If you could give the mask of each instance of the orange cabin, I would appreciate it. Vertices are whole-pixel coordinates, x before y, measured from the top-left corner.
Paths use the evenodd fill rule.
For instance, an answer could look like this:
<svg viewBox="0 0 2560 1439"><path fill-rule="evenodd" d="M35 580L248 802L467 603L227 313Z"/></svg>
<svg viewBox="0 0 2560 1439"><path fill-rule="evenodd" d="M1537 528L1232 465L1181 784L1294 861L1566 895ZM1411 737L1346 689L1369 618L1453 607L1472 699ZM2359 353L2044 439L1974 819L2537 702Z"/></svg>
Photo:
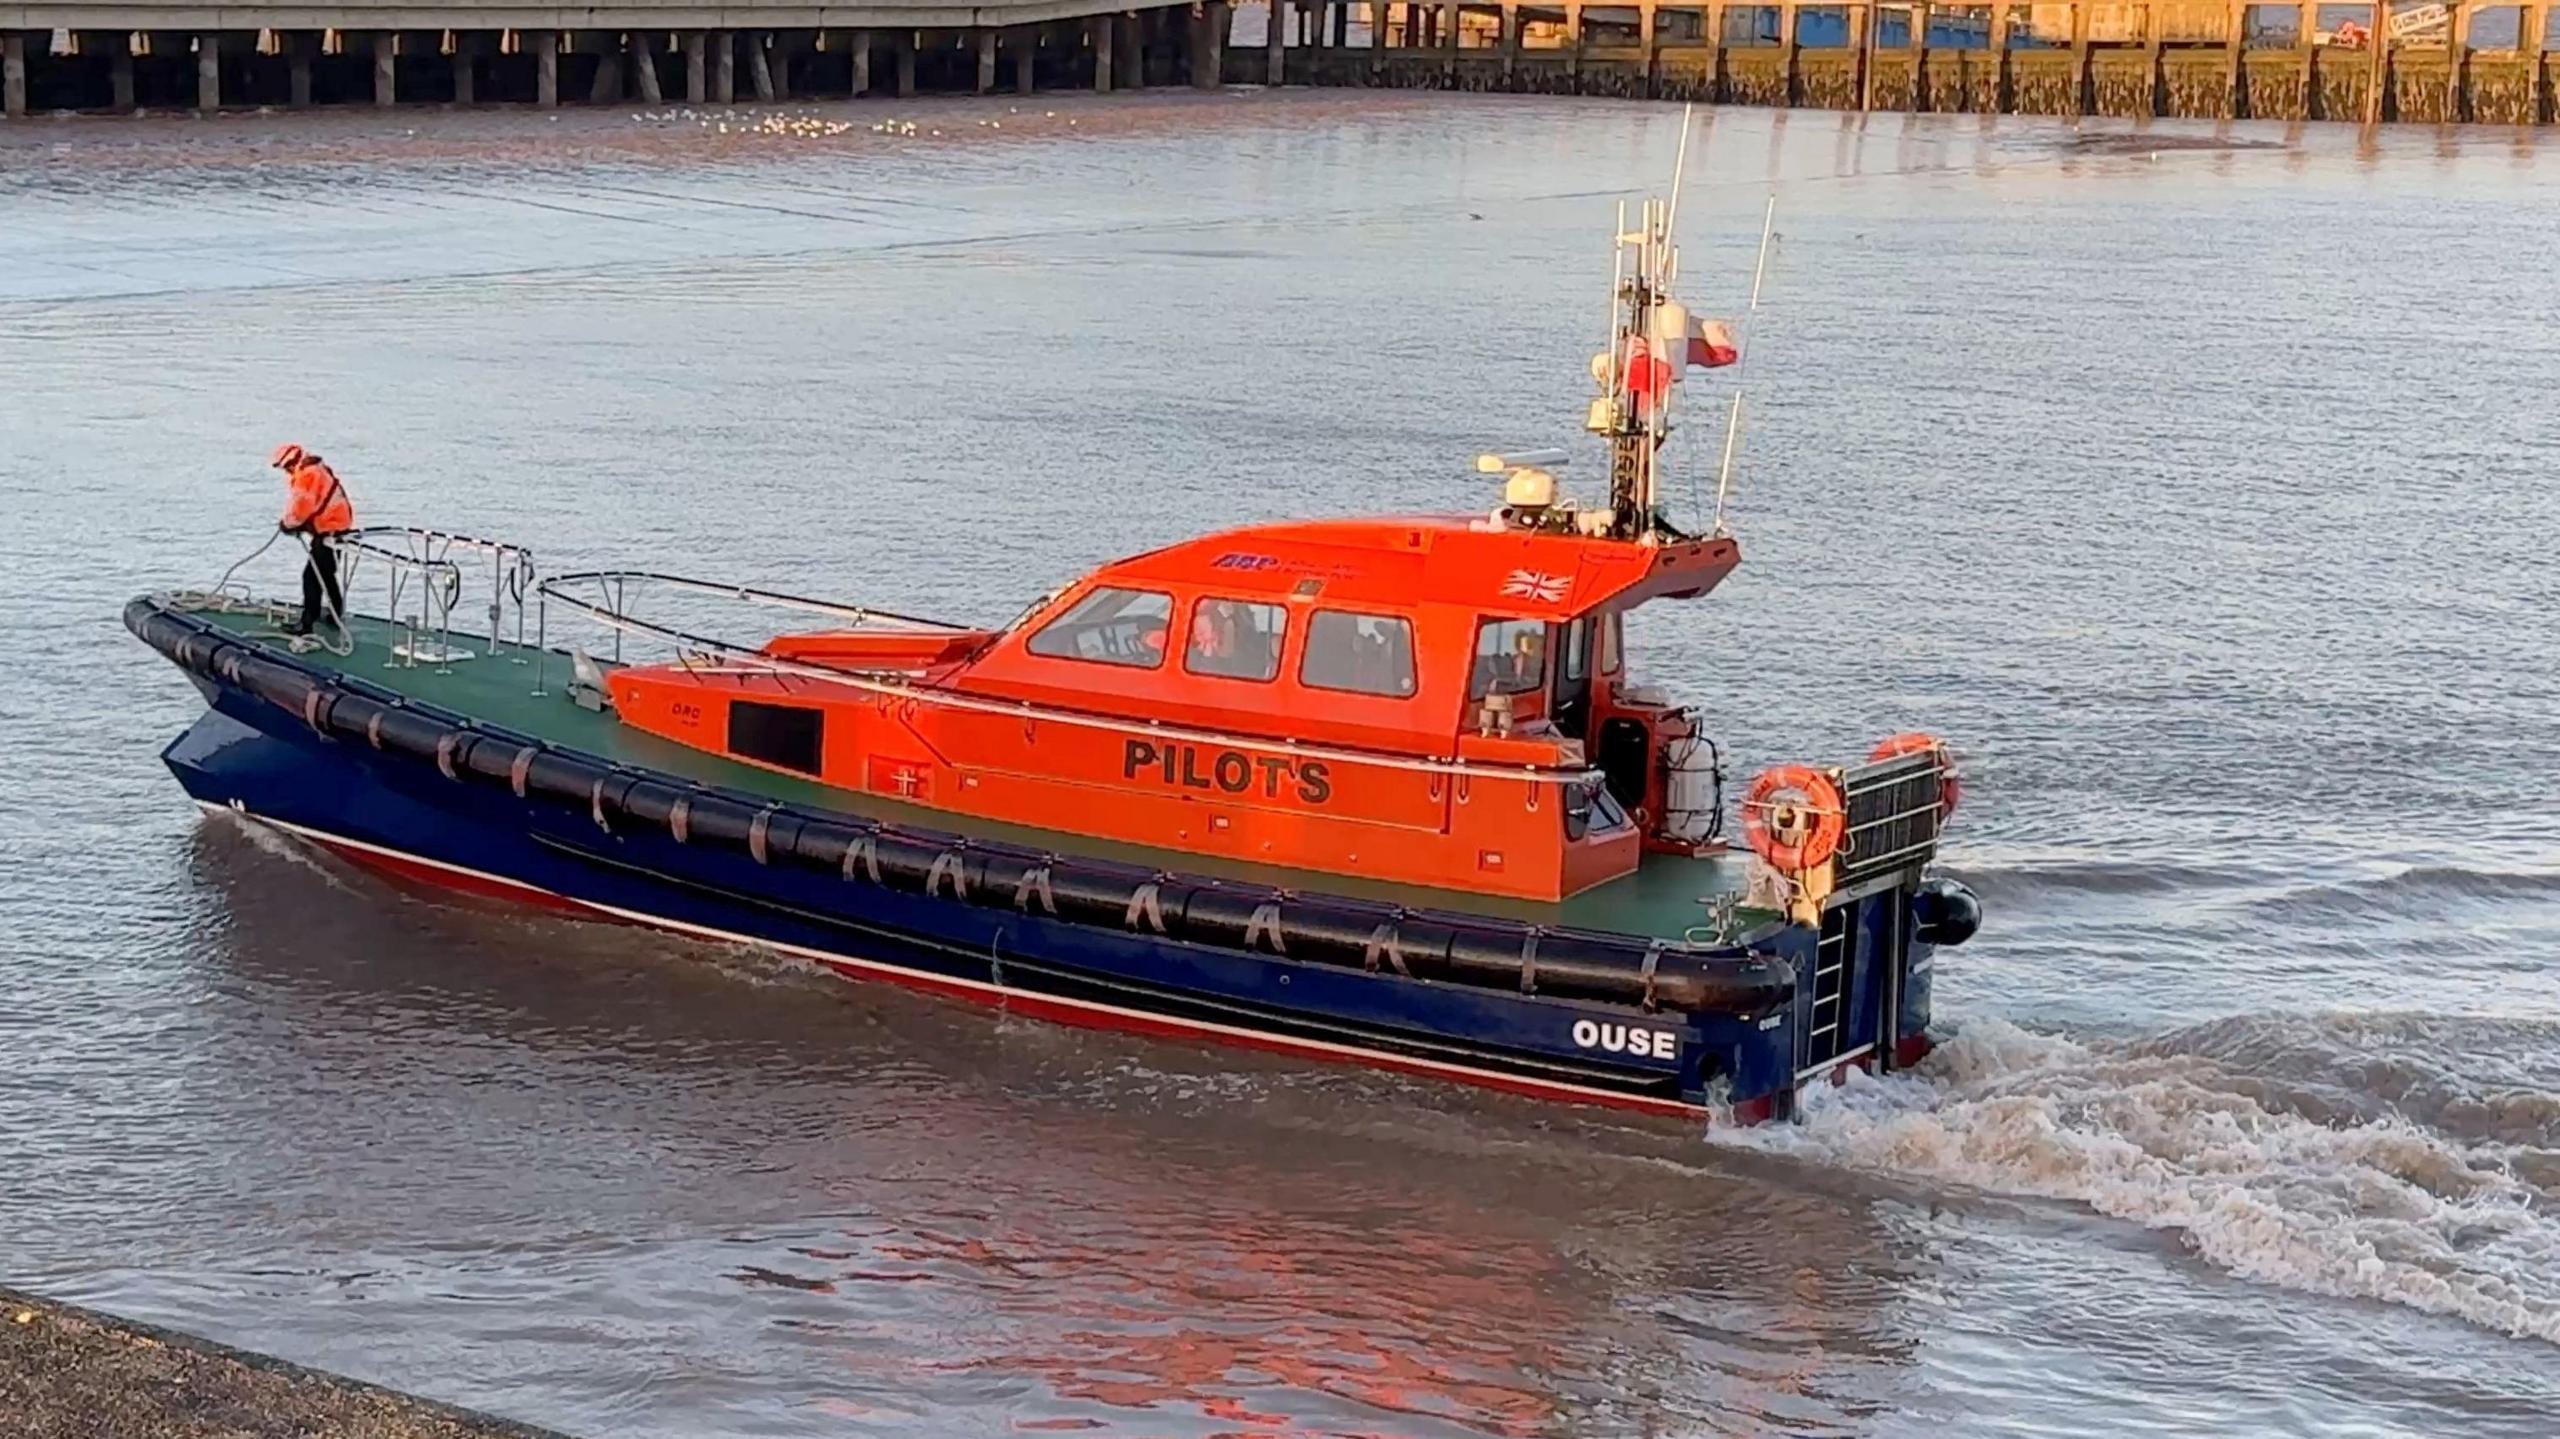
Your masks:
<svg viewBox="0 0 2560 1439"><path fill-rule="evenodd" d="M1646 847L1685 850L1679 762L1697 741L1689 717L1628 684L1618 645L1622 611L1652 599L1705 594L1738 562L1731 539L1636 541L1513 528L1467 516L1276 523L1201 538L1105 566L1001 631L924 627L780 636L761 651L770 662L626 667L607 679L623 722L681 743L931 809L1176 851L1479 894L1552 901L1629 873Z"/></svg>

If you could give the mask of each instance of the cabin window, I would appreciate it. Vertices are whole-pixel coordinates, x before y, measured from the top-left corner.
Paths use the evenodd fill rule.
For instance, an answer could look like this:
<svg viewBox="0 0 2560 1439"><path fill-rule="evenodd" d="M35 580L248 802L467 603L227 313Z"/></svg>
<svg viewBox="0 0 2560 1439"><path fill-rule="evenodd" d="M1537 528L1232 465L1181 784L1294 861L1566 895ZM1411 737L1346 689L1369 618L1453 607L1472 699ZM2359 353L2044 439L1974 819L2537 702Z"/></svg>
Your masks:
<svg viewBox="0 0 2560 1439"><path fill-rule="evenodd" d="M1579 684L1588 677L1592 634L1592 621L1586 618L1572 622L1562 627L1559 659L1561 679L1568 684Z"/></svg>
<svg viewBox="0 0 2560 1439"><path fill-rule="evenodd" d="M1205 598L1194 604L1184 665L1190 673L1260 682L1272 680L1278 674L1287 615L1280 605L1219 598Z"/></svg>
<svg viewBox="0 0 2560 1439"><path fill-rule="evenodd" d="M1469 693L1470 700L1480 700L1491 694L1516 694L1534 691L1544 685L1546 674L1547 624L1534 620L1487 620L1480 625Z"/></svg>
<svg viewBox="0 0 2560 1439"><path fill-rule="evenodd" d="M733 699L727 710L727 749L736 756L812 775L822 774L824 711L814 708Z"/></svg>
<svg viewBox="0 0 2560 1439"><path fill-rule="evenodd" d="M1596 649L1600 674L1613 676L1619 673L1622 665L1623 634L1621 613L1613 610L1600 618Z"/></svg>
<svg viewBox="0 0 2560 1439"><path fill-rule="evenodd" d="M1310 616L1299 676L1301 683L1311 688L1401 698L1415 693L1412 628L1404 618L1319 610Z"/></svg>
<svg viewBox="0 0 2560 1439"><path fill-rule="evenodd" d="M1091 590L1062 615L1048 623L1026 643L1029 654L1146 668L1162 665L1172 602L1167 594L1106 587Z"/></svg>

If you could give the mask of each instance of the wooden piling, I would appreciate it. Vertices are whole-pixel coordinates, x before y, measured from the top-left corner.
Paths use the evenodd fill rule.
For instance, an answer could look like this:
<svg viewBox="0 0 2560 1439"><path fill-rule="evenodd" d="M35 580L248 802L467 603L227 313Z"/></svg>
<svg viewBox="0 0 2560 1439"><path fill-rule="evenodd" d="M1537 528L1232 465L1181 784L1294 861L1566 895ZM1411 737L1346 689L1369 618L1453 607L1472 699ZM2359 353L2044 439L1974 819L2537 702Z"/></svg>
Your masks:
<svg viewBox="0 0 2560 1439"><path fill-rule="evenodd" d="M2081 0L2072 6L2071 28L2073 106L2071 114L2086 117L2091 113L2093 87L2089 0Z"/></svg>
<svg viewBox="0 0 2560 1439"><path fill-rule="evenodd" d="M710 53L710 102L726 106L735 102L735 31L715 30L707 37Z"/></svg>
<svg viewBox="0 0 2560 1439"><path fill-rule="evenodd" d="M974 92L980 95L992 94L997 82L997 34L993 28L980 27L974 31L976 58Z"/></svg>
<svg viewBox="0 0 2560 1439"><path fill-rule="evenodd" d="M23 118L28 107L28 85L24 34L15 31L0 35L0 117Z"/></svg>
<svg viewBox="0 0 2560 1439"><path fill-rule="evenodd" d="M1799 101L1799 8L1795 0L1784 0L1779 6L1779 43L1781 47L1781 102L1792 107ZM1714 47L1720 71L1725 38L1720 29L1709 34L1707 38Z"/></svg>
<svg viewBox="0 0 2560 1439"><path fill-rule="evenodd" d="M1114 42L1118 27L1116 16L1107 14L1091 17L1087 23L1094 60L1094 89L1096 93L1110 93L1114 82Z"/></svg>
<svg viewBox="0 0 2560 1439"><path fill-rule="evenodd" d="M2369 81L2362 123L2368 126L2377 125L2385 118L2392 46L2389 30L2390 0L2373 0Z"/></svg>
<svg viewBox="0 0 2560 1439"><path fill-rule="evenodd" d="M2012 75L2011 26L2012 7L2006 3L1994 4L1991 14L1989 42L1993 57L1993 78L1990 110L1996 114L2007 114L2014 103L2014 91Z"/></svg>
<svg viewBox="0 0 2560 1439"><path fill-rule="evenodd" d="M1655 96L1659 69L1659 54L1656 5L1649 0L1639 6L1639 44L1643 68L1640 93L1646 97Z"/></svg>
<svg viewBox="0 0 2560 1439"><path fill-rule="evenodd" d="M849 41L851 68L851 96L857 98L867 95L871 88L871 54L873 42L872 33L865 29L855 29L850 34Z"/></svg>
<svg viewBox="0 0 2560 1439"><path fill-rule="evenodd" d="M1034 66L1039 35L1036 27L1018 27L1011 33L1016 49L1013 54L1014 90L1018 95L1027 96L1034 94L1035 80Z"/></svg>
<svg viewBox="0 0 2560 1439"><path fill-rule="evenodd" d="M2300 52L2301 65L2299 79L2302 96L2302 116L2305 120L2324 118L2318 92L2319 79L2316 4L2311 0L2303 0L2297 7L2297 46Z"/></svg>
<svg viewBox="0 0 2560 1439"><path fill-rule="evenodd" d="M2467 102L2471 13L2466 0L2448 0L2447 73L2444 117L2447 121L2459 123L2469 118Z"/></svg>
<svg viewBox="0 0 2560 1439"><path fill-rule="evenodd" d="M2246 27L2251 0L2230 0L2227 16L2221 116L2228 120L2242 117L2246 97L2245 64Z"/></svg>
<svg viewBox="0 0 2560 1439"><path fill-rule="evenodd" d="M450 57L453 103L457 106L470 106L476 103L476 37L470 32L455 32L452 38L452 52Z"/></svg>
<svg viewBox="0 0 2560 1439"><path fill-rule="evenodd" d="M396 103L396 68L397 34L391 31L376 31L372 37L373 77L373 105L388 109Z"/></svg>
<svg viewBox="0 0 2560 1439"><path fill-rule="evenodd" d="M1266 85L1277 88L1285 85L1287 68L1287 0L1269 0L1269 19L1266 36Z"/></svg>
<svg viewBox="0 0 2560 1439"><path fill-rule="evenodd" d="M1909 43L1912 50L1912 82L1910 110L1915 113L1929 111L1929 59L1928 30L1930 18L1929 0L1918 0L1909 7L1910 25ZM2080 8L2085 8L2085 0Z"/></svg>
<svg viewBox="0 0 2560 1439"><path fill-rule="evenodd" d="M2165 28L2161 22L2161 0L2146 0L2142 7L2145 56L2145 92L2143 113L2147 116L2156 116L2164 113L2164 99L2167 89L2163 55L2163 36Z"/></svg>
<svg viewBox="0 0 2560 1439"><path fill-rule="evenodd" d="M657 70L656 59L649 36L645 31L633 31L626 38L626 51L631 72L636 84L637 96L641 103L652 106L663 104L663 95Z"/></svg>
<svg viewBox="0 0 2560 1439"><path fill-rule="evenodd" d="M749 32L746 38L750 84L755 98L760 102L770 103L777 98L777 90L766 43L768 37L765 32Z"/></svg>
<svg viewBox="0 0 2560 1439"><path fill-rule="evenodd" d="M1194 89L1211 90L1220 88L1223 82L1223 52L1231 27L1231 10L1228 0L1209 0L1202 6L1191 78Z"/></svg>
<svg viewBox="0 0 2560 1439"><path fill-rule="evenodd" d="M1874 60L1877 46L1880 16L1877 5L1871 2L1859 5L1851 11L1854 34L1856 108L1863 113L1873 110Z"/></svg>
<svg viewBox="0 0 2560 1439"><path fill-rule="evenodd" d="M1584 7L1578 3L1565 6L1569 50L1566 73L1575 81L1575 90L1579 90L1585 44Z"/></svg>
<svg viewBox="0 0 2560 1439"><path fill-rule="evenodd" d="M1119 42L1115 51L1114 80L1118 88L1131 91L1143 90L1147 84L1145 34L1142 24L1135 12L1123 12L1118 21Z"/></svg>
<svg viewBox="0 0 2560 1439"><path fill-rule="evenodd" d="M1711 102L1723 96L1726 79L1726 38L1729 27L1728 15L1729 7L1723 0L1715 0L1701 8L1699 20L1710 48L1706 98Z"/></svg>
<svg viewBox="0 0 2560 1439"><path fill-rule="evenodd" d="M709 81L705 32L693 30L684 32L681 42L685 71L685 93L688 104L699 105L707 102Z"/></svg>
<svg viewBox="0 0 2560 1439"><path fill-rule="evenodd" d="M2537 1L2519 8L2518 49L2527 66L2525 94L2527 124L2540 124L2544 113L2546 88L2546 48L2549 24L2548 7Z"/></svg>
<svg viewBox="0 0 2560 1439"><path fill-rule="evenodd" d="M1502 77L1504 90L1512 88L1516 83L1522 36L1522 27L1517 0L1503 0L1501 9L1502 45Z"/></svg>
<svg viewBox="0 0 2560 1439"><path fill-rule="evenodd" d="M209 115L219 111L221 104L220 54L220 38L218 32L205 32L197 36L196 64L197 72L197 111Z"/></svg>
<svg viewBox="0 0 2560 1439"><path fill-rule="evenodd" d="M588 104L606 105L618 102L623 96L623 69L620 51L606 51L597 56L598 61L588 90Z"/></svg>
<svg viewBox="0 0 2560 1439"><path fill-rule="evenodd" d="M1389 0L1371 0L1372 31L1369 69L1373 82L1383 73L1385 52L1388 46L1391 17Z"/></svg>
<svg viewBox="0 0 2560 1439"><path fill-rule="evenodd" d="M532 36L536 66L536 107L542 109L554 109L558 104L558 33L548 29L535 32ZM306 62L303 72L303 84L307 95L308 71Z"/></svg>

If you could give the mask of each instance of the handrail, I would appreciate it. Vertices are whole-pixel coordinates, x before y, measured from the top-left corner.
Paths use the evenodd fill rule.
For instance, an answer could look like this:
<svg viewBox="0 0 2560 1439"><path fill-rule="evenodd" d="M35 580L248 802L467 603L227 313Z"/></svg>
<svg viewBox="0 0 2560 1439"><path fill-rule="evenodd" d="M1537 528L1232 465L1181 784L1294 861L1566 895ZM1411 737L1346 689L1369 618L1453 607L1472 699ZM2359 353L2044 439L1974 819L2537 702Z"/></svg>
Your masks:
<svg viewBox="0 0 2560 1439"><path fill-rule="evenodd" d="M738 673L786 676L917 703L1133 735L1222 745L1373 768L1562 785L1602 783L1602 772L1591 766L1498 765L1452 758L1396 756L1373 751L1118 717L925 686L882 672L862 672L812 665L774 656L751 647L636 618L627 613L628 582L671 583L697 593L721 596L770 594L732 585L631 571L601 571L559 576L537 583L537 662L547 651L547 602L554 599L615 632L615 659L620 660L621 636L627 633L674 645L679 651L733 662L737 669L693 669L696 674ZM824 612L923 626L930 632L966 633L966 628L875 610L776 596ZM563 592L563 586L592 581L615 582L609 604Z"/></svg>
<svg viewBox="0 0 2560 1439"><path fill-rule="evenodd" d="M511 601L515 612L515 646L524 648L524 598L537 573L532 550L521 545L422 526L382 525L357 528L322 538L347 557L346 585L352 587L357 567L366 555L381 558L390 573L389 602L386 615L396 626L408 574L420 575L418 618L411 623L410 661L414 664L419 632L432 633L436 638L439 665L456 656L451 643L453 610L461 598L465 574L456 552L490 556L489 649L493 655L506 646L505 615Z"/></svg>
<svg viewBox="0 0 2560 1439"><path fill-rule="evenodd" d="M926 632L964 633L972 628L870 607L852 606L807 597L656 572L635 570L601 570L567 573L539 582L536 591L574 603L569 596L559 594L559 587L575 584L642 582L759 605L848 618L860 625L877 619Z"/></svg>

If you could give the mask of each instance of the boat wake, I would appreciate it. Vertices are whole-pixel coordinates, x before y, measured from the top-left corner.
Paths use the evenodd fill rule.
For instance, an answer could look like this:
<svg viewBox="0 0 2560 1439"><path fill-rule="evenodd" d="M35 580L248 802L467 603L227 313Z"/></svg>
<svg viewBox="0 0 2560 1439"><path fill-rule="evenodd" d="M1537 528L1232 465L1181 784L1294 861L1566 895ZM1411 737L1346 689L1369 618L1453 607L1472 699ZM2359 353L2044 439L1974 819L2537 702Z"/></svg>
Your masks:
<svg viewBox="0 0 2560 1439"><path fill-rule="evenodd" d="M1990 1019L1970 1022L1915 1071L1806 1094L1804 1123L1717 1131L1718 1143L1983 1191L2064 1201L2178 1236L2193 1254L2239 1277L2307 1291L2403 1305L2516 1337L2560 1344L2560 1061L2560 1024L2433 1016L2306 1015L2233 1018L2123 1042L2077 1042Z"/></svg>

